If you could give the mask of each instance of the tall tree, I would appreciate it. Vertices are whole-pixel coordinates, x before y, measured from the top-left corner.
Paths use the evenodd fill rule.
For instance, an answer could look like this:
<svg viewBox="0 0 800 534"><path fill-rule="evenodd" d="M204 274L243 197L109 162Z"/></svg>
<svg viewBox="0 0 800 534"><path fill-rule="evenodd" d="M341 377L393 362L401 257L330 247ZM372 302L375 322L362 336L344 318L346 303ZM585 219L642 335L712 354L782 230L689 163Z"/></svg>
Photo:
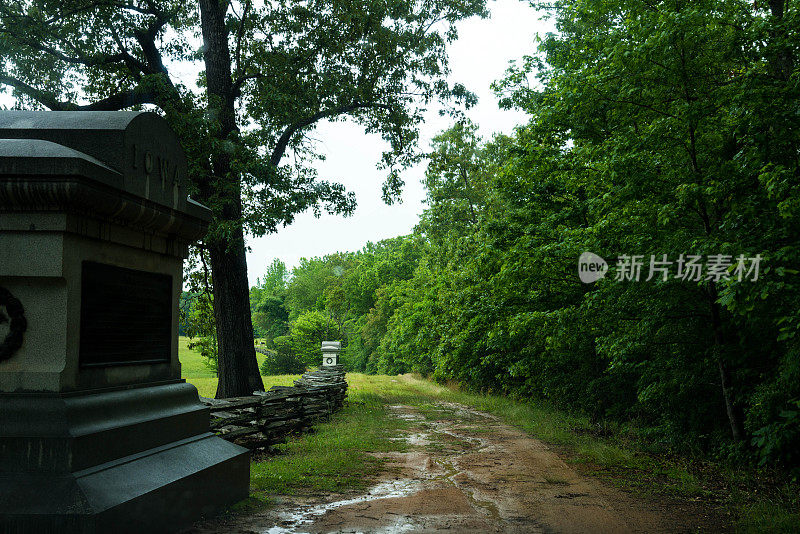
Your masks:
<svg viewBox="0 0 800 534"><path fill-rule="evenodd" d="M176 0L0 0L0 84L13 90L20 106L66 110L118 110L149 104L163 112L181 138L190 160L190 177L198 199L213 209L214 224L202 247L208 252L214 287L214 307L219 348L219 398L263 390L253 350L244 237L247 232L260 236L292 221L294 214L309 208L347 214L354 209L355 200L341 185L318 180L309 163L316 155L308 135L318 121L351 118L371 132L380 132L389 144L381 162L388 175L384 187L385 199L392 202L403 184L398 171L414 161L417 131L424 109L434 98L471 104L475 98L460 85L450 85L443 79L448 72L445 44L456 38L455 22L471 15L486 16L485 0L400 0L389 3L379 0L277 0L269 2L202 0L196 5ZM203 71L194 90L177 73L185 62L201 62ZM294 155L290 164L282 164L287 153Z"/></svg>

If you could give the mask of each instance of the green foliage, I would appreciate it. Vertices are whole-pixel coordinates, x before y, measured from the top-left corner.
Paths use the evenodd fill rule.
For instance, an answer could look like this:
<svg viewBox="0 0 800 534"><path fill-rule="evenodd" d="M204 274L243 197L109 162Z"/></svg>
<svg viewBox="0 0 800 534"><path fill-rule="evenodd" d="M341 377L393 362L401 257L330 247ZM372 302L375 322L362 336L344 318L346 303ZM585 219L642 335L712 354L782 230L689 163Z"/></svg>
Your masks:
<svg viewBox="0 0 800 534"><path fill-rule="evenodd" d="M188 349L199 352L203 359L204 363L215 376L217 375L217 341L214 323L213 297L207 293L183 293L181 299L183 303L180 310L180 322L182 331L189 339L187 345Z"/></svg>
<svg viewBox="0 0 800 534"><path fill-rule="evenodd" d="M699 453L787 469L798 468L798 431L800 298L797 263L800 258L800 158L800 9L794 4L703 0L652 5L621 1L590 2L556 1L549 8L560 33L543 38L538 53L514 65L496 87L504 105L524 110L531 119L511 137L478 138L475 126L463 121L434 139L425 180L428 204L414 235L365 248L359 253L307 260L300 270L293 317L313 308L338 318L347 342L346 360L354 369L392 373L414 371L481 390L544 399L555 405L587 414L593 421L635 422L657 448ZM616 281L617 258L627 253L676 260L683 254L762 257L759 280L738 280L736 276L692 281L661 277L635 282ZM576 275L578 256L589 250L609 260L612 270L595 284L582 284ZM332 276L334 265L342 267L341 276Z"/></svg>
<svg viewBox="0 0 800 534"><path fill-rule="evenodd" d="M424 361L410 367L444 380L454 379L477 388L546 398L560 405L578 408L596 418L640 421L661 444L692 450L725 449L734 426L739 438L756 431L758 448L772 444L766 463L796 464L788 451L795 446L794 423L779 414L797 394L794 336L797 311L795 262L798 231L796 214L785 208L797 194L787 183L798 178L797 157L800 130L795 77L776 68L774 56L797 57L797 28L786 25L798 15L794 6L781 15L753 12L753 5L740 2L665 3L653 9L627 2L556 2L553 12L560 33L543 39L538 57L529 57L496 86L507 104L527 111L532 119L510 139L498 138L482 146L462 124L440 136L428 170L429 206L420 225L435 247L416 286L426 290L411 294L388 323L409 325L420 337L407 352ZM622 254L667 254L672 260L683 254L763 255L765 264L758 282L730 280L690 283L677 280L624 283L612 280L615 273L589 287L575 277L578 256L588 249L610 260ZM427 297L441 306L426 318L415 310ZM411 337L391 329L382 343L389 347ZM469 222L467 197L478 207L476 225ZM434 344L423 343L426 326L439 336ZM776 35L794 36L773 49ZM539 77L539 89L527 81L531 74ZM475 178L458 184L460 173ZM781 198L770 187L780 182Z"/></svg>
<svg viewBox="0 0 800 534"><path fill-rule="evenodd" d="M258 304L256 311L253 315L253 322L259 337L266 338L268 346L272 346L273 339L286 333L288 326L289 315L286 309L284 299L276 296L266 296Z"/></svg>
<svg viewBox="0 0 800 534"><path fill-rule="evenodd" d="M323 258L302 259L289 278L283 275L279 278L286 281L281 290L272 289L265 281L259 281L259 285L251 289L254 324L274 352L261 369L265 372L298 372L310 365L318 365L321 355L319 348L322 340L342 340L342 363L350 370L366 370L369 361L377 358L373 353L378 350L385 333L387 322L398 301L391 302L384 286L394 283L398 284L413 277L415 268L423 253L423 241L418 237L409 236L389 239L376 244L369 243L360 252L332 254Z"/></svg>
<svg viewBox="0 0 800 534"><path fill-rule="evenodd" d="M278 259L274 259L272 263L268 266L264 275L262 278L258 278L256 286L250 288L250 305L253 310L257 309L262 299L266 297L285 297L289 273L284 263Z"/></svg>
<svg viewBox="0 0 800 534"><path fill-rule="evenodd" d="M797 457L800 452L800 400L795 400L789 403L790 407L779 412L779 419L753 432L753 445L757 447L761 465L772 465L781 463L794 468L793 476L796 480L800 479L800 461Z"/></svg>
<svg viewBox="0 0 800 534"><path fill-rule="evenodd" d="M257 285L250 289L250 303L255 337L265 339L268 347L274 348L274 338L285 334L288 329L288 311L285 304L288 277L289 273L284 263L277 258L268 267L264 277L257 280Z"/></svg>
<svg viewBox="0 0 800 534"><path fill-rule="evenodd" d="M277 349L268 352L260 366L260 372L263 376L267 376L287 374L303 374L306 370L306 365L296 355L286 337L280 337L275 344Z"/></svg>
<svg viewBox="0 0 800 534"><path fill-rule="evenodd" d="M302 313L313 310L321 310L325 308L325 290L329 285L333 285L335 280L340 278L346 264L349 260L349 255L342 255L336 254L325 258L301 259L299 265L293 269L291 279L287 287L287 306L290 310L290 315L293 320Z"/></svg>
<svg viewBox="0 0 800 534"><path fill-rule="evenodd" d="M204 268L207 263L207 252L194 248L190 254L184 276L184 285L188 291L183 291L180 298L179 321L179 333L189 338L187 343L188 349L196 351L202 356L204 363L214 376L218 376L218 350L213 293L213 283L207 268L198 269L196 264L202 264Z"/></svg>
<svg viewBox="0 0 800 534"><path fill-rule="evenodd" d="M320 365L322 357L320 348L322 340L330 340L339 339L340 335L337 324L333 321L331 317L318 310L312 310L303 313L292 322L287 335L277 337L273 341L276 350L266 358L262 364L261 371L264 375L303 373L307 368Z"/></svg>

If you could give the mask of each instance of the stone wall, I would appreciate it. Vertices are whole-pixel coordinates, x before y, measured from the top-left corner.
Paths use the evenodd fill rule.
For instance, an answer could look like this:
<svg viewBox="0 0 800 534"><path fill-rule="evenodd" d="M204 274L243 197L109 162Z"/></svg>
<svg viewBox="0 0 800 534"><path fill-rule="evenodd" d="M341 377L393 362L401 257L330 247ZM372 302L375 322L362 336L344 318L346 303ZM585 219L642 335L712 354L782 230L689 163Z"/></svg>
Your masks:
<svg viewBox="0 0 800 534"><path fill-rule="evenodd" d="M289 434L307 431L316 422L326 418L342 406L346 396L347 386L344 369L341 365L323 367L316 371L303 374L301 378L295 381L295 386L273 386L268 392L260 392L252 396L226 399L200 398L211 410L211 429L224 439L254 450L267 448L274 444L283 442Z"/></svg>

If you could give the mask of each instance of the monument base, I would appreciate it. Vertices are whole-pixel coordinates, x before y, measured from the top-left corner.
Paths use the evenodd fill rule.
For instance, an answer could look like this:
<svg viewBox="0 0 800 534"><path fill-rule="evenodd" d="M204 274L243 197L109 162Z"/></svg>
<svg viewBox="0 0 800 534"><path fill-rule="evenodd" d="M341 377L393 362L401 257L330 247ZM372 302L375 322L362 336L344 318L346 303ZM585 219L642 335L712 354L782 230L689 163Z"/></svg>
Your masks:
<svg viewBox="0 0 800 534"><path fill-rule="evenodd" d="M249 451L229 443L211 434L186 440L79 472L61 475L0 476L0 494L4 496L0 521L0 530L4 533L38 533L173 532L248 496L248 486L241 483L249 479Z"/></svg>
<svg viewBox="0 0 800 534"><path fill-rule="evenodd" d="M249 451L208 433L208 411L199 403L194 386L180 382L167 384L92 394L42 396L34 394L4 395L0 401L9 409L0 414L0 424L10 431L0 441L0 503L0 533L106 533L172 532L249 496ZM104 458L103 464L91 465L90 458ZM38 415L49 414L44 425Z"/></svg>

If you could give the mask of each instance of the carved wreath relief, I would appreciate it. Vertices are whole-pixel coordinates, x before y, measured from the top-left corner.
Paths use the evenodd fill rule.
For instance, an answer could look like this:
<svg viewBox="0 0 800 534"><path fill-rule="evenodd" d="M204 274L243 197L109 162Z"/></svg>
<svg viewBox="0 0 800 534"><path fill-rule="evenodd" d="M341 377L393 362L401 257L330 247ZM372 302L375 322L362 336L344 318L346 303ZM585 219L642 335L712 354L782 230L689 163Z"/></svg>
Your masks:
<svg viewBox="0 0 800 534"><path fill-rule="evenodd" d="M27 321L24 315L24 309L20 301L16 298L4 287L0 286L0 362L8 359L19 349L23 341L23 335L27 327ZM6 332L5 336L2 335Z"/></svg>

